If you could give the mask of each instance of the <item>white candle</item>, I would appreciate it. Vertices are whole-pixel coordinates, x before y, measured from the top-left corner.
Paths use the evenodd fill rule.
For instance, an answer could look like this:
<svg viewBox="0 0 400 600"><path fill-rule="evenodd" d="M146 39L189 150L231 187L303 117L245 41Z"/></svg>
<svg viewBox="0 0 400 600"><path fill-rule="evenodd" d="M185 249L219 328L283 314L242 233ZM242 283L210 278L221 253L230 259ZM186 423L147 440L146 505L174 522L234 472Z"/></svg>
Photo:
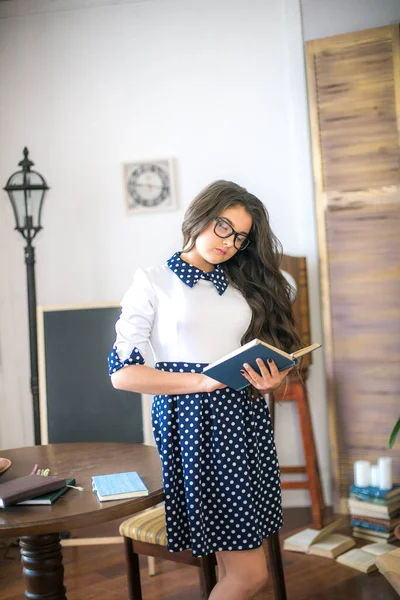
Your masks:
<svg viewBox="0 0 400 600"><path fill-rule="evenodd" d="M356 486L361 487L366 487L370 485L370 463L367 461L359 460L354 463L354 482Z"/></svg>
<svg viewBox="0 0 400 600"><path fill-rule="evenodd" d="M383 490L390 490L392 487L392 457L381 457L378 459L379 479L379 488Z"/></svg>
<svg viewBox="0 0 400 600"><path fill-rule="evenodd" d="M371 465L370 473L370 477L371 481L370 485L374 487L379 487L379 469L378 465Z"/></svg>

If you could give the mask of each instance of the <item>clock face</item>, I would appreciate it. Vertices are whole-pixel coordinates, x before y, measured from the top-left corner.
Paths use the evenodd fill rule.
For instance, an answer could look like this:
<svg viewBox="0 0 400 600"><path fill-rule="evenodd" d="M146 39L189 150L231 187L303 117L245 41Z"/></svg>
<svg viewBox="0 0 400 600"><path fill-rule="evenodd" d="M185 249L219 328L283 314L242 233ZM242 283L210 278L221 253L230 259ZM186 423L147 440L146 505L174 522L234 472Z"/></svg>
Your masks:
<svg viewBox="0 0 400 600"><path fill-rule="evenodd" d="M149 208L159 206L168 200L171 195L171 184L168 169L163 168L157 164L151 163L143 163L135 165L128 178L127 187L130 203L133 209L136 206Z"/></svg>

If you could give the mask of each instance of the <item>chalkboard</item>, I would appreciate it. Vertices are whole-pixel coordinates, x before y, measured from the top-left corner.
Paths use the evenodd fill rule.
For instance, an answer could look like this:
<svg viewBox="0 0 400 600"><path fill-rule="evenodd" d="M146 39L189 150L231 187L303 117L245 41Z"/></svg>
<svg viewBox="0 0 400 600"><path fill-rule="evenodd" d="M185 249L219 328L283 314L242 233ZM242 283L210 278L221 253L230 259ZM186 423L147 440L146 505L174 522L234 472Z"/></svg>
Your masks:
<svg viewBox="0 0 400 600"><path fill-rule="evenodd" d="M38 307L39 390L40 396L40 415L42 443L81 442L143 442L142 398L140 394L115 390L112 386L108 375L106 359L114 341L115 333L114 326L120 312L119 305L100 305L96 306Z"/></svg>

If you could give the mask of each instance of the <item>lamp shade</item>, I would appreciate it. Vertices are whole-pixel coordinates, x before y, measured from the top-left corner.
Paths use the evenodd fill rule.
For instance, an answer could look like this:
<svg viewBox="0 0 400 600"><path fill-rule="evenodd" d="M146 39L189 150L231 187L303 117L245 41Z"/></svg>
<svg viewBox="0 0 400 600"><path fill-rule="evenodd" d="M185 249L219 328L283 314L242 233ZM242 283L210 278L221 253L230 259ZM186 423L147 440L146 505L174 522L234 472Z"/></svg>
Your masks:
<svg viewBox="0 0 400 600"><path fill-rule="evenodd" d="M42 229L41 222L41 215L44 197L48 187L43 177L38 173L30 168L35 164L28 157L28 150L25 146L23 153L25 158L18 164L23 168L10 176L4 189L8 194L14 214L16 224L16 228L28 241L32 240L38 231Z"/></svg>

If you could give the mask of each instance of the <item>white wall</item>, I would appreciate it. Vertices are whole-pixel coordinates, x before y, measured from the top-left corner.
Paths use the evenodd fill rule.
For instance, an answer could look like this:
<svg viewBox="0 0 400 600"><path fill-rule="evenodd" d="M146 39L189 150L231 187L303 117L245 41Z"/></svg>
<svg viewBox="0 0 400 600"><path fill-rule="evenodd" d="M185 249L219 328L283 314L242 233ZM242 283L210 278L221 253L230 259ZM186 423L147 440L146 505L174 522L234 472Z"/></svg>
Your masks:
<svg viewBox="0 0 400 600"><path fill-rule="evenodd" d="M307 41L371 28L384 26L400 22L400 0L301 0L303 20L304 39Z"/></svg>
<svg viewBox="0 0 400 600"><path fill-rule="evenodd" d="M43 213L44 230L37 238L37 293L39 305L120 300L136 267L162 262L180 247L180 225L185 207L202 187L216 178L227 178L244 185L264 201L270 212L273 227L287 253L308 256L313 339L321 340L318 271L300 11L298 0L159 0L143 2L18 0L0 6L0 184L16 169L26 144L37 167L51 185ZM0 297L0 391L1 397L0 448L32 444L32 428L25 277L22 238L13 231L11 209L4 191L0 205L1 282ZM125 214L120 163L133 159L171 156L176 158L180 207L178 212L135 216ZM322 356L316 353L309 383L311 406L325 490L329 502L329 453L326 400ZM277 410L276 437L281 464L302 464L303 456L294 405L284 405ZM285 492L285 505L309 503L308 492Z"/></svg>

